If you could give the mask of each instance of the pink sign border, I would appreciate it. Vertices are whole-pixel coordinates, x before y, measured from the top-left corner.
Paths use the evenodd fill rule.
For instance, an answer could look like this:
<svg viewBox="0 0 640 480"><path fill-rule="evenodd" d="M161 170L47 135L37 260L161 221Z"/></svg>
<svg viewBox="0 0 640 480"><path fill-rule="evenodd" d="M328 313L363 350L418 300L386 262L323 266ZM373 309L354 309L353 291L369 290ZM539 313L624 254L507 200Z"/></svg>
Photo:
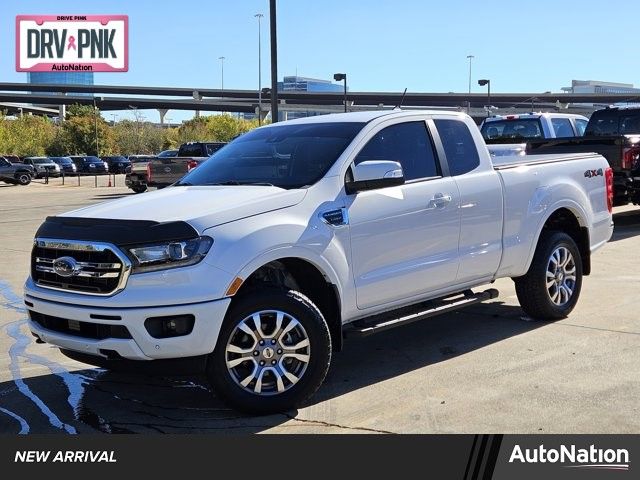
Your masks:
<svg viewBox="0 0 640 480"><path fill-rule="evenodd" d="M86 15L84 20L58 20L58 15L17 15L15 25L15 66L17 72L51 72L58 73L51 70L53 63L39 63L29 68L20 68L20 37L20 21L36 21L39 25L45 21L76 22L97 21L104 25L111 21L124 21L125 39L124 46L125 50L124 65L121 69L112 67L107 64L98 62L81 64L83 65L92 66L93 70L64 70L59 73L69 72L128 72L129 62L129 19L128 15ZM59 65L76 65L76 63L68 63L60 62Z"/></svg>

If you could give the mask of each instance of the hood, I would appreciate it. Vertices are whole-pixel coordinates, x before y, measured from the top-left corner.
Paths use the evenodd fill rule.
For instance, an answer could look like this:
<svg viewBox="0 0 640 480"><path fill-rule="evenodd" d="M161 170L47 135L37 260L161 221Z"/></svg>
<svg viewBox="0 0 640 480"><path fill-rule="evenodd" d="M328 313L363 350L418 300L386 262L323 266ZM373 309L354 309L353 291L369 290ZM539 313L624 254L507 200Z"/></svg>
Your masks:
<svg viewBox="0 0 640 480"><path fill-rule="evenodd" d="M121 199L106 202L65 213L60 216L74 217L135 220L149 220L159 222L165 222L182 220L188 222L200 232L211 227L248 217L296 205L306 196L306 190L286 190L275 187L259 186L189 186L185 187L169 187L152 192L128 196Z"/></svg>

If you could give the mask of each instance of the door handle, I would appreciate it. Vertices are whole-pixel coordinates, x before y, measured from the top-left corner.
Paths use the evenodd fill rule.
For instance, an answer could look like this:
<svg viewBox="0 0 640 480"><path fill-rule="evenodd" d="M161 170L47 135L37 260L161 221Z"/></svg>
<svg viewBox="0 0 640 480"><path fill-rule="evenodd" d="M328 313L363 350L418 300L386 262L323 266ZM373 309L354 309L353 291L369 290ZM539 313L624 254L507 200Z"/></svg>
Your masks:
<svg viewBox="0 0 640 480"><path fill-rule="evenodd" d="M448 194L438 193L429 201L428 207L431 209L436 208L442 208L452 201L452 196Z"/></svg>

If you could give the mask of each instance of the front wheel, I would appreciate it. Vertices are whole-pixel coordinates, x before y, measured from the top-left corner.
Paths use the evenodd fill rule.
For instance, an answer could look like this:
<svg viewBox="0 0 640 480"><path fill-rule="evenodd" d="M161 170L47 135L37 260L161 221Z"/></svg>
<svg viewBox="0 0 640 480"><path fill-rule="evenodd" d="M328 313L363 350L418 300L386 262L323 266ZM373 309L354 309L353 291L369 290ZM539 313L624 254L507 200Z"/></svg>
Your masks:
<svg viewBox="0 0 640 480"><path fill-rule="evenodd" d="M524 311L533 318L545 320L555 320L566 317L574 308L580 295L582 280L582 261L580 252L574 240L564 232L543 232L538 243L530 268L525 275L514 279L518 299Z"/></svg>
<svg viewBox="0 0 640 480"><path fill-rule="evenodd" d="M22 172L15 175L15 180L16 178L17 183L24 186L29 184L31 181L31 177L28 173Z"/></svg>
<svg viewBox="0 0 640 480"><path fill-rule="evenodd" d="M325 377L331 361L331 340L328 327L320 311L307 297L296 291L291 290L267 289L234 300L222 326L214 352L210 355L206 370L207 376L215 391L227 404L236 409L255 414L265 414L286 411L303 403L317 390Z"/></svg>

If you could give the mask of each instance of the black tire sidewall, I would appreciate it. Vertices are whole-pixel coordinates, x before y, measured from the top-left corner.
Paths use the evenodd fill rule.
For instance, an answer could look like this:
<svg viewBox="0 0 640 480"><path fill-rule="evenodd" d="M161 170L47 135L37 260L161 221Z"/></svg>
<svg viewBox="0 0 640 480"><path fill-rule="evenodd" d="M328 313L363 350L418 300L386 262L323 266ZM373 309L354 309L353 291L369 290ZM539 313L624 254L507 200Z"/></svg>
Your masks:
<svg viewBox="0 0 640 480"><path fill-rule="evenodd" d="M219 333L216 348L209 358L206 371L207 376L215 391L224 401L234 408L248 413L259 414L281 412L298 406L315 392L324 379L331 360L331 340L328 327L320 311L308 298L296 291L280 289L270 289L264 292L256 292L234 299L229 309ZM233 380L226 366L225 349L230 336L239 321L258 311L271 309L279 310L291 315L301 323L307 333L310 343L310 359L306 370L298 383L283 393L269 396L260 396L246 391Z"/></svg>
<svg viewBox="0 0 640 480"><path fill-rule="evenodd" d="M561 232L544 233L539 243L539 247L536 252L527 276L531 278L533 285L529 284L526 288L531 288L536 290L534 294L540 299L539 302L537 315L531 315L539 318L551 320L565 318L574 308L578 302L581 290L583 273L582 268L582 260L580 252L574 240L568 234ZM573 257L576 269L576 281L574 290L570 300L565 305L559 306L553 303L548 293L546 285L546 273L549 260L551 255L556 249L561 247L567 248Z"/></svg>
<svg viewBox="0 0 640 480"><path fill-rule="evenodd" d="M31 181L31 176L26 173L19 173L16 177L17 182L21 185L28 185ZM26 181L21 180L25 177L26 177Z"/></svg>

